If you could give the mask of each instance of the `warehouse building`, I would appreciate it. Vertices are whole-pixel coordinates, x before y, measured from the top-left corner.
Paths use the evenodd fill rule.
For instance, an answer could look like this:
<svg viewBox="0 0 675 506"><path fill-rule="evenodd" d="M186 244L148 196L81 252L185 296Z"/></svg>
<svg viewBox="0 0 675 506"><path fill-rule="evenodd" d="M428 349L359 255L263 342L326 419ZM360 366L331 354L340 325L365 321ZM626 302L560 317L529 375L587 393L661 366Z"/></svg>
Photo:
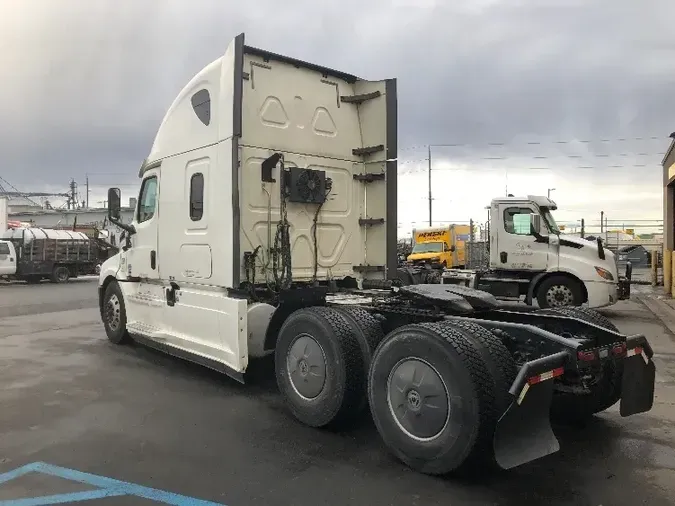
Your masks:
<svg viewBox="0 0 675 506"><path fill-rule="evenodd" d="M671 142L662 162L663 170L664 198L663 204L664 248L663 264L664 266L664 286L667 292L672 292L672 253L675 248L675 132L670 134Z"/></svg>

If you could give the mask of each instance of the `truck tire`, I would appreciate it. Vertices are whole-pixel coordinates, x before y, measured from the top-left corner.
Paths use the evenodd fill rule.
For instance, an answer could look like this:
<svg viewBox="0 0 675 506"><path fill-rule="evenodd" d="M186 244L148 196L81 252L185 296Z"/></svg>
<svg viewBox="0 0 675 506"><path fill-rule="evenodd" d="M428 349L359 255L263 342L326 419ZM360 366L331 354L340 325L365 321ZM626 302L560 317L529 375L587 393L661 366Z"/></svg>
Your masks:
<svg viewBox="0 0 675 506"><path fill-rule="evenodd" d="M363 365L363 379L362 384L363 394L361 403L358 408L359 412L363 413L367 413L367 387L366 380L374 351L384 335L380 324L374 316L361 307L334 307L346 320L350 326L354 331L360 347Z"/></svg>
<svg viewBox="0 0 675 506"><path fill-rule="evenodd" d="M476 341L478 349L491 374L495 379L495 403L500 417L512 402L512 398L508 391L515 380L518 370L514 359L500 338L489 330L473 322L459 320L448 322Z"/></svg>
<svg viewBox="0 0 675 506"><path fill-rule="evenodd" d="M606 317L593 309L582 307L559 307L557 308L549 308L537 311L537 313L546 314L556 314L569 317L576 318L592 323L608 330L619 332L619 329Z"/></svg>
<svg viewBox="0 0 675 506"><path fill-rule="evenodd" d="M131 340L126 328L126 311L124 299L121 289L117 281L112 281L107 287L104 293L102 308L102 317L107 337L112 343L120 345L129 343Z"/></svg>
<svg viewBox="0 0 675 506"><path fill-rule="evenodd" d="M358 307L335 307L344 317L348 319L351 326L355 329L366 363L366 372L368 369L374 352L378 345L384 337L384 334L381 326L377 319L370 312Z"/></svg>
<svg viewBox="0 0 675 506"><path fill-rule="evenodd" d="M70 276L70 270L65 266L55 266L52 272L51 278L50 279L52 283L65 283L69 280Z"/></svg>
<svg viewBox="0 0 675 506"><path fill-rule="evenodd" d="M409 269L405 268L397 268L396 273L396 277L400 282L402 286L406 286L410 285L415 284L415 280Z"/></svg>
<svg viewBox="0 0 675 506"><path fill-rule="evenodd" d="M577 394L555 390L551 408L551 418L560 422L581 423L598 413L608 409L620 400L622 391L623 365L621 361L609 361L604 364L603 375L590 389L590 394ZM588 308L574 307L561 307L537 311L541 313L555 314L580 319L597 325L606 329L618 332L617 327L608 319L596 311Z"/></svg>
<svg viewBox="0 0 675 506"><path fill-rule="evenodd" d="M370 368L368 386L368 394L372 416L379 433L391 453L410 467L422 473L440 475L459 470L492 455L492 440L497 417L495 406L495 381L475 344L461 329L448 322L404 325L385 337L376 350ZM433 398L433 404L424 403L425 398ZM412 412L415 417L405 417Z"/></svg>
<svg viewBox="0 0 675 506"><path fill-rule="evenodd" d="M582 307L573 307L572 310L585 316L587 321L609 330L616 332L619 332L619 329L606 317L597 311L590 308Z"/></svg>
<svg viewBox="0 0 675 506"><path fill-rule="evenodd" d="M294 312L286 320L280 329L275 351L275 367L277 383L287 406L295 418L309 426L316 427L328 427L336 429L349 425L362 416L366 406L364 357L357 335L357 330L342 313L335 309L326 307L309 307Z"/></svg>
<svg viewBox="0 0 675 506"><path fill-rule="evenodd" d="M583 302L582 286L575 280L566 276L554 275L544 279L537 288L536 299L540 308L546 308L570 306L580 306Z"/></svg>

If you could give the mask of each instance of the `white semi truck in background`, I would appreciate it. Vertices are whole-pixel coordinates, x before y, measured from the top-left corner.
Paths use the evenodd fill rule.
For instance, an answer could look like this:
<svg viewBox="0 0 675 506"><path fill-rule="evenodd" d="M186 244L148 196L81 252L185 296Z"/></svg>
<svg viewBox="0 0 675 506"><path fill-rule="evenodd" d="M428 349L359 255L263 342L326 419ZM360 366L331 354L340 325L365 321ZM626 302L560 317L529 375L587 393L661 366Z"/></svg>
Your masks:
<svg viewBox="0 0 675 506"><path fill-rule="evenodd" d="M631 265L627 264L625 276L619 276L615 254L601 244L601 240L593 241L563 235L555 221L552 212L557 209L556 203L547 197L530 195L525 197L502 197L491 200L489 215L489 241L485 244L486 250L485 256L489 263L481 268L460 270L448 268L442 275L442 284L458 284L486 291L503 300L524 300L528 305L536 301L540 308L567 306L578 306L585 303L591 308L600 308L630 297Z"/></svg>
<svg viewBox="0 0 675 506"><path fill-rule="evenodd" d="M471 464L495 462L506 470L559 450L559 444L551 429L550 418L584 419L619 402L623 417L650 410L653 402L655 371L651 349L644 335L624 336L605 318L589 309L503 310L491 294L470 288L438 284L402 286L397 285L397 100L395 80L373 81L245 45L243 33L234 39L223 56L207 66L184 87L166 113L140 171L141 187L132 224L120 222L120 189L112 188L108 192L109 219L127 232L121 251L102 265L99 280L100 313L108 339L118 345L134 340L220 371L244 383L250 360L273 353L277 384L291 415L312 427L349 427L369 410L386 447L399 459L420 472L441 475Z"/></svg>

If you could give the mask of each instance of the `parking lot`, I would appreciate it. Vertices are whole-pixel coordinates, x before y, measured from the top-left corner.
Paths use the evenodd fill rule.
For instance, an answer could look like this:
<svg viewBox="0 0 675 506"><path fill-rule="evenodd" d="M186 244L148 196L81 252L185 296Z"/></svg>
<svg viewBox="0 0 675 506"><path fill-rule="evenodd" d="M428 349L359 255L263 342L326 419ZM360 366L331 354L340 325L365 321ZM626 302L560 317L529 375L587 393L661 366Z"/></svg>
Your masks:
<svg viewBox="0 0 675 506"><path fill-rule="evenodd" d="M558 453L508 472L492 472L483 476L434 478L414 473L387 455L371 422L349 433L335 433L303 427L288 415L277 392L270 363L254 363L250 384L242 385L211 371L136 346L120 347L108 343L98 318L95 280L85 279L62 285L0 285L0 506L54 504L56 499L27 499L59 494L61 504L85 499L92 504L200 504L197 499L230 506L273 505L505 505L663 505L675 503L675 341L649 310L637 301L624 302L604 312L625 333L646 333L654 349L657 368L656 400L652 412L621 419L616 406L583 428L555 428L562 445ZM27 474L12 471L32 464Z"/></svg>

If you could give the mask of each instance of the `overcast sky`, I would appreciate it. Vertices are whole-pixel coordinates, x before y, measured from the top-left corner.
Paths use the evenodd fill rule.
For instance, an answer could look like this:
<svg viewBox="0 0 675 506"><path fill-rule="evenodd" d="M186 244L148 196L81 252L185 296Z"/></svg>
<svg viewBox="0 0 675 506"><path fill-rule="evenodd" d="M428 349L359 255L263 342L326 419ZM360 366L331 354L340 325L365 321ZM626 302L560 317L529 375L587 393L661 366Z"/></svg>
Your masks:
<svg viewBox="0 0 675 506"><path fill-rule="evenodd" d="M103 198L100 188L118 184L126 197L135 192L135 177L166 108L180 89L197 71L220 55L234 36L245 31L247 43L374 79L398 77L400 169L399 219L404 229L427 220L426 144L459 144L463 146L433 148L434 220L479 220L491 197L509 193L544 195L549 187L560 208L559 221L597 220L602 209L612 219L648 219L661 217L662 198L660 162L675 126L675 43L672 34L675 4L667 0L560 1L456 0L345 0L330 2L303 0L234 2L230 0L0 0L0 176L22 190L65 189L73 176L83 189L87 172L94 191L92 203Z"/></svg>

